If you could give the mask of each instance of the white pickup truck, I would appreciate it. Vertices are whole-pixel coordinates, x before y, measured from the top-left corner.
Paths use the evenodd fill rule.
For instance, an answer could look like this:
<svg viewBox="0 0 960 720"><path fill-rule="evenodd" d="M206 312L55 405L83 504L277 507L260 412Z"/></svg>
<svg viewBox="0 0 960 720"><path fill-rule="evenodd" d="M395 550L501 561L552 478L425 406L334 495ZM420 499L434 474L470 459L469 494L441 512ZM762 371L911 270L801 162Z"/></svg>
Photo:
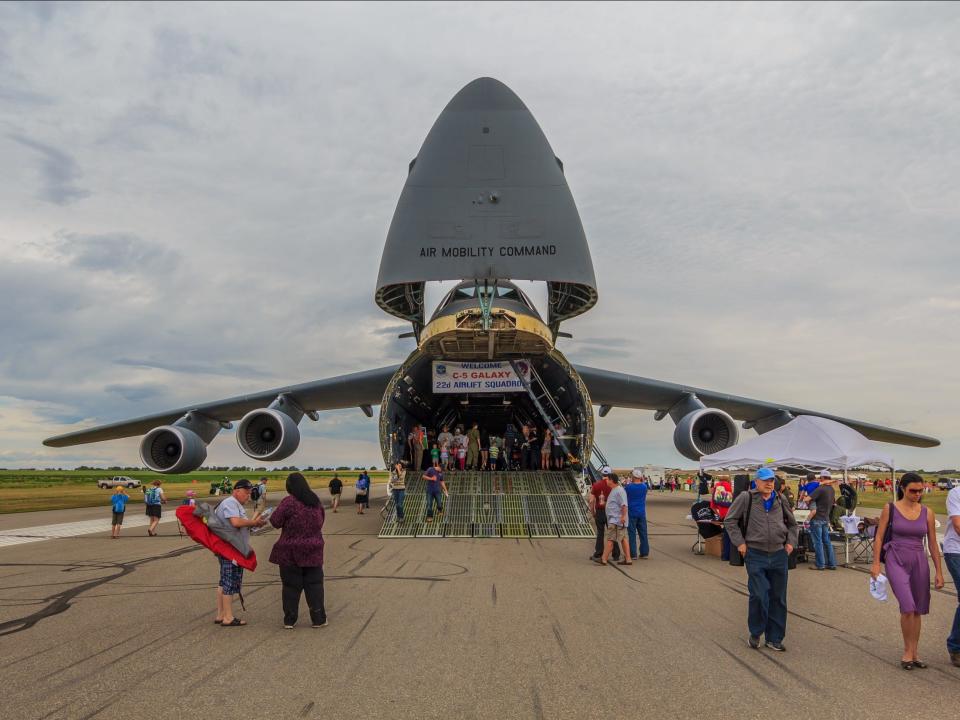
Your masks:
<svg viewBox="0 0 960 720"><path fill-rule="evenodd" d="M99 488L104 489L120 487L125 487L129 489L132 489L140 486L141 484L139 480L124 476L116 476L110 478L98 480L97 484Z"/></svg>

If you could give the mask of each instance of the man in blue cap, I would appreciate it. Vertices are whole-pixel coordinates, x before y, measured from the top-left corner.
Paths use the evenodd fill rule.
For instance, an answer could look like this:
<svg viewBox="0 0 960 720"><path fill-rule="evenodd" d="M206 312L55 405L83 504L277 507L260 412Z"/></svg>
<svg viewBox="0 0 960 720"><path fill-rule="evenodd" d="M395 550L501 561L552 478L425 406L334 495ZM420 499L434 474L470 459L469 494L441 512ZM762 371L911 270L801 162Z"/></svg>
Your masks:
<svg viewBox="0 0 960 720"><path fill-rule="evenodd" d="M748 575L749 603L748 607L749 647L759 649L760 636L764 634L766 647L778 651L785 651L783 644L787 615L787 593L788 557L798 541L798 527L789 506L774 490L775 474L771 468L760 468L755 475L756 490L742 493L736 498L724 521L724 527L737 551L743 556Z"/></svg>

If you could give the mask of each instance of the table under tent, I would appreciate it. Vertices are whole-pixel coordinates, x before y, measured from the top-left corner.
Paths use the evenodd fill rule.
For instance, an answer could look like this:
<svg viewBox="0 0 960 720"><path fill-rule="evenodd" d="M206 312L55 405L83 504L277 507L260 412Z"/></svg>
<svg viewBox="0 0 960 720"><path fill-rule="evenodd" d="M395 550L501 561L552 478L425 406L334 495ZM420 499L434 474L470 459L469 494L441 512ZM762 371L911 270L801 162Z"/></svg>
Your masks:
<svg viewBox="0 0 960 720"><path fill-rule="evenodd" d="M815 416L800 416L787 424L739 444L700 458L701 472L712 470L755 470L761 467L840 471L846 481L850 469L870 467L887 469L894 481L895 460L877 443L868 439L854 429L835 421ZM859 518L849 514L840 519L844 528L842 537L846 564L868 558L872 549L872 538ZM794 512L798 522L804 524L809 511L799 510Z"/></svg>

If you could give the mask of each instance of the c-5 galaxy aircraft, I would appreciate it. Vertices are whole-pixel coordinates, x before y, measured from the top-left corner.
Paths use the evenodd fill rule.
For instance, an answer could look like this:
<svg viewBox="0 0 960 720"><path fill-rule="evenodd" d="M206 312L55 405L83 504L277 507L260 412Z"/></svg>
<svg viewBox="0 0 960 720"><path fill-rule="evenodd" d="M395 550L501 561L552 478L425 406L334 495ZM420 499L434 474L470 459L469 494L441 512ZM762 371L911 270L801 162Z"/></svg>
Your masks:
<svg viewBox="0 0 960 720"><path fill-rule="evenodd" d="M938 446L936 439L786 405L573 364L555 347L562 323L591 309L598 300L597 285L586 237L560 162L530 111L508 87L492 78L479 78L460 90L439 116L413 161L390 226L380 265L375 300L384 311L410 323L418 346L402 364L172 410L50 438L43 444L58 447L143 435L139 450L144 465L159 473L185 473L200 467L215 436L239 419L236 435L240 450L257 461L281 461L297 451L303 415L316 420L318 411L358 407L372 418L374 405L380 405L379 429L382 453L387 464L402 454L408 430L418 422L430 427L465 425L475 420L500 435L508 422L562 425L562 436L581 460L589 460L593 448L595 404L602 418L613 407L652 410L657 421L669 416L675 424L673 440L678 452L692 460L738 443L738 424L763 434L803 414L835 419L876 440L920 447ZM458 281L427 318L426 284ZM521 288L521 281L532 281L547 291L544 315Z"/></svg>

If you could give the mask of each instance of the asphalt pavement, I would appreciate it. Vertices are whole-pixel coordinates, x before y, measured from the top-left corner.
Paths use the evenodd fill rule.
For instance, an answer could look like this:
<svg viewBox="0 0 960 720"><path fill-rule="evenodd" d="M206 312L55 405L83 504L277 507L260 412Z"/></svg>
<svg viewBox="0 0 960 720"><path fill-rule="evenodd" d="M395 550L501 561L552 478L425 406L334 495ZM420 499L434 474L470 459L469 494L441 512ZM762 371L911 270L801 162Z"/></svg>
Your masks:
<svg viewBox="0 0 960 720"><path fill-rule="evenodd" d="M152 718L268 716L279 718L474 718L713 717L745 719L789 714L822 718L912 717L953 712L960 701L960 669L950 666L944 643L958 600L952 586L933 594L931 613L925 617L920 650L930 669L906 672L899 667L901 644L896 603L871 600L864 570L811 573L802 565L790 575L786 654L747 647L745 570L691 552L695 531L686 517L692 495L655 493L650 496L651 557L628 567L601 567L589 561L591 540L378 539L383 488L377 486L372 510L359 517L350 501L336 514L328 513L325 531L327 628L311 629L304 606L296 629L282 629L278 570L266 561L276 530L253 539L261 564L244 582L248 627L222 628L213 624L217 562L207 550L178 535L175 523L165 523L155 539L137 527L114 542L105 531L0 548L0 638L4 716L20 718ZM43 524L91 519L90 509L43 515Z"/></svg>

